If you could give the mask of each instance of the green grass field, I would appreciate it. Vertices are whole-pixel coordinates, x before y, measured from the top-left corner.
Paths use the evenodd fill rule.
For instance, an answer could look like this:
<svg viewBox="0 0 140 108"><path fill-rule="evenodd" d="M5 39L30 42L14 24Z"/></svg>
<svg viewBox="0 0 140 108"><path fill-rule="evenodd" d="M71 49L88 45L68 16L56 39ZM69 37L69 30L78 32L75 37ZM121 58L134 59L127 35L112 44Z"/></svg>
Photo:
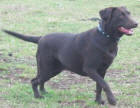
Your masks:
<svg viewBox="0 0 140 108"><path fill-rule="evenodd" d="M95 96L95 82L88 78L79 76L75 74L71 74L70 72L64 72L55 77L48 82L45 86L49 93L44 95L44 99L34 99L30 81L31 79L36 76L36 63L35 56L37 45L20 40L9 36L1 32L0 33L0 108L113 108L106 102L105 106L100 106L94 102ZM39 36L54 32L68 32L77 33L82 32L97 26L99 22L83 21L81 20L94 17L99 17L98 12L102 9L106 7L113 6L120 6L125 5L132 12L132 16L140 23L140 0L74 0L0 0L0 28L16 31L20 33ZM140 108L140 34L140 28L137 28L134 35L130 37L124 36L119 43L119 52L117 57L112 65L109 69L105 79L109 84L113 92L117 99L117 104L114 108ZM106 101L106 97L103 91L103 97ZM9 56L10 53L13 56Z"/></svg>

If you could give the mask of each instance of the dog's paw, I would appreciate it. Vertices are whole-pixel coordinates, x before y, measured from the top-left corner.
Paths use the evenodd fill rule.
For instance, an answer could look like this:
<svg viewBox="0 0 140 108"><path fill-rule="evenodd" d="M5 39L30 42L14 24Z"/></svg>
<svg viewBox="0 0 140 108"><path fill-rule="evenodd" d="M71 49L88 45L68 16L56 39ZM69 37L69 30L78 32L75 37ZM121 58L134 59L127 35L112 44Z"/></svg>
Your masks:
<svg viewBox="0 0 140 108"><path fill-rule="evenodd" d="M39 95L35 95L34 97L39 99L44 98L43 96Z"/></svg>
<svg viewBox="0 0 140 108"><path fill-rule="evenodd" d="M105 101L101 99L99 99L97 100L96 98L95 102L101 105L104 105L105 103Z"/></svg>
<svg viewBox="0 0 140 108"><path fill-rule="evenodd" d="M114 105L116 105L116 99L113 97L112 97L108 98L108 100L109 104Z"/></svg>
<svg viewBox="0 0 140 108"><path fill-rule="evenodd" d="M40 90L41 94L47 94L49 93L45 90Z"/></svg>

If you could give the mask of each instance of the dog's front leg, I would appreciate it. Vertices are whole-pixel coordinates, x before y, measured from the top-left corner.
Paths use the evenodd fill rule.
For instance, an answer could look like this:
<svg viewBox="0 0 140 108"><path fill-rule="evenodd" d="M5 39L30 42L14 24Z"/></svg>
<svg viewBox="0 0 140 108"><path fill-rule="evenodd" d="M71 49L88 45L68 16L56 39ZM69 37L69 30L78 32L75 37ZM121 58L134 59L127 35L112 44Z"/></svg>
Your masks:
<svg viewBox="0 0 140 108"><path fill-rule="evenodd" d="M108 102L113 105L117 104L116 103L116 100L112 92L111 91L110 87L108 85L104 80L97 72L95 69L87 67L84 67L83 71L84 69L84 73L85 71L89 77L95 81L96 81L97 85L98 83L100 87L103 88L103 89L105 92L107 96Z"/></svg>
<svg viewBox="0 0 140 108"><path fill-rule="evenodd" d="M104 104L104 101L102 100L101 91L102 93L102 88L99 83L96 83L96 100L95 101L99 104ZM106 72L105 68L104 70L98 71L98 73L104 80L104 77Z"/></svg>
<svg viewBox="0 0 140 108"><path fill-rule="evenodd" d="M104 100L103 102L101 94L102 90L102 88L97 82L96 84L96 97L95 102L97 102L99 104L104 104Z"/></svg>

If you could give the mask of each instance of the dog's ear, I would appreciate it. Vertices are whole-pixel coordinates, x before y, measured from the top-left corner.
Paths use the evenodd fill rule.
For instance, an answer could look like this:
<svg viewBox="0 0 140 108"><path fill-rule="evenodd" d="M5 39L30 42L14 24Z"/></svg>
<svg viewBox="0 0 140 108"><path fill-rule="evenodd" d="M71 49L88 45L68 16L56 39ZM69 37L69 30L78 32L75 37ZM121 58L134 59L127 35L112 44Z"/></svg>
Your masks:
<svg viewBox="0 0 140 108"><path fill-rule="evenodd" d="M130 13L127 9L127 7L123 6L119 7L125 11L129 12Z"/></svg>
<svg viewBox="0 0 140 108"><path fill-rule="evenodd" d="M113 7L109 7L111 8L106 8L102 10L99 12L100 16L102 19L102 20L106 21L110 19L112 16L113 11L117 8Z"/></svg>
<svg viewBox="0 0 140 108"><path fill-rule="evenodd" d="M122 6L120 7L127 10L128 9L124 6Z"/></svg>

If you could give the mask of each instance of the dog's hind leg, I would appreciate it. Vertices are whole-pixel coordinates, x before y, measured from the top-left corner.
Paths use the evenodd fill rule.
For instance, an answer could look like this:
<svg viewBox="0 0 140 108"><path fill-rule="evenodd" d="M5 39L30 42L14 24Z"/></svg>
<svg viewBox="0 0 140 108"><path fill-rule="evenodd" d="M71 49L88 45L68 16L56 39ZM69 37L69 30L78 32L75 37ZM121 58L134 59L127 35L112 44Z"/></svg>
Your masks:
<svg viewBox="0 0 140 108"><path fill-rule="evenodd" d="M48 68L46 68L47 70L45 75L42 76L41 79L44 79L40 81L40 91L43 93L47 93L47 91L46 91L44 86L45 82L49 80L51 78L55 76L61 72L62 70L62 65L61 67L58 63L56 67L55 63L56 65L56 61L54 64L52 64L54 68L53 69L49 69L48 70L49 66L49 65L45 67L48 67ZM59 66L59 67L58 68L58 66Z"/></svg>
<svg viewBox="0 0 140 108"><path fill-rule="evenodd" d="M40 77L41 68L40 65L40 59L38 54L38 52L36 56L37 64L37 75L35 79L34 77L31 81L32 87L34 94L35 98L42 98L42 97L39 92L38 90L38 86L40 83L41 82Z"/></svg>
<svg viewBox="0 0 140 108"><path fill-rule="evenodd" d="M36 55L37 61L37 68L38 70L37 77L32 80L32 86L34 94L35 97L38 98L42 97L39 92L38 90L38 86L40 86L40 90L41 92L45 92L46 91L44 87L44 83L50 79L51 78L55 76L60 73L63 69L63 67L59 61L54 58L51 54L47 53L40 52L42 53L37 52L37 57Z"/></svg>
<svg viewBox="0 0 140 108"><path fill-rule="evenodd" d="M32 86L32 87L34 94L35 98L42 98L42 97L39 93L38 88L39 82L40 82L38 77L35 78L31 80Z"/></svg>
<svg viewBox="0 0 140 108"><path fill-rule="evenodd" d="M46 91L44 86L45 82L46 81L42 81L41 83L40 81L40 91L43 93L47 93L47 91Z"/></svg>

